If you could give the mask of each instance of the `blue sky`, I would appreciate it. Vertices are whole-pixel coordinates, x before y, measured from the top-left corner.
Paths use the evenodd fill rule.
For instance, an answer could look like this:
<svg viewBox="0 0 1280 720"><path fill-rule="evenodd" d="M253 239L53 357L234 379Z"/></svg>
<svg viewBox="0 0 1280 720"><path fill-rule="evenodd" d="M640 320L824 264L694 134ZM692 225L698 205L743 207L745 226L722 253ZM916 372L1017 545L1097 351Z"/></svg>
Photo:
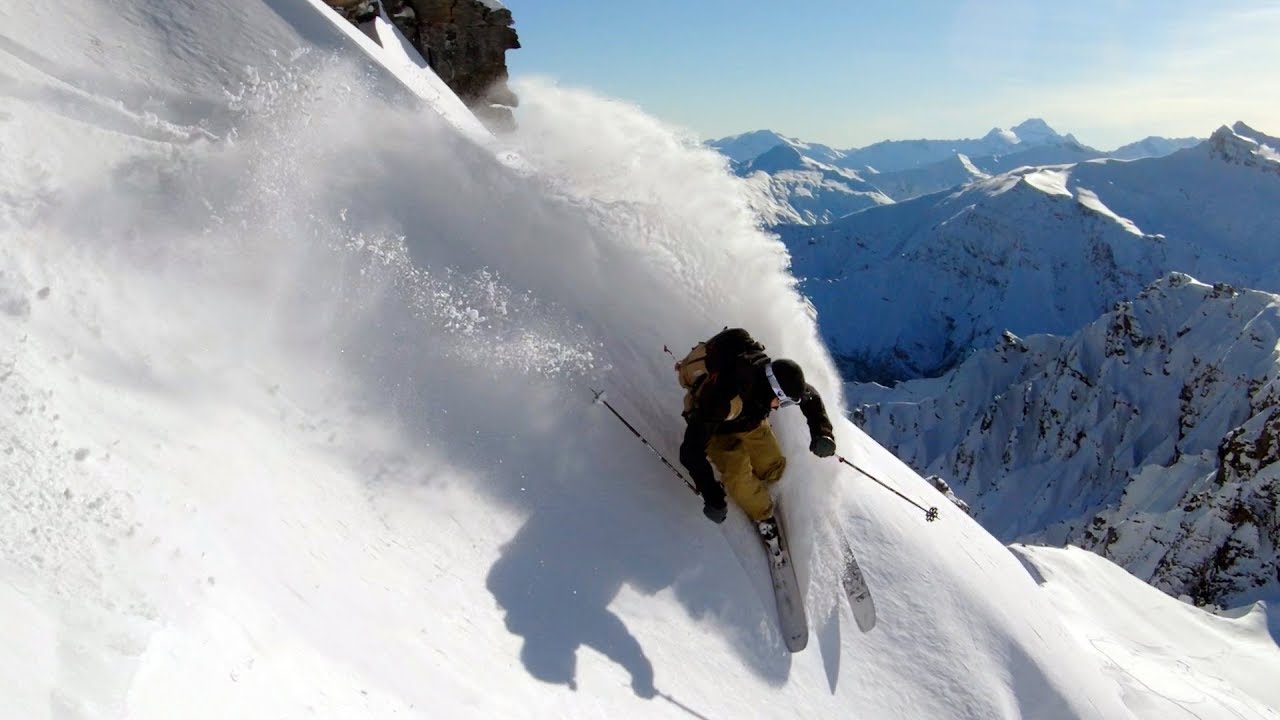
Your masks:
<svg viewBox="0 0 1280 720"><path fill-rule="evenodd" d="M512 11L523 48L506 54L512 76L541 75L636 103L654 115L710 138L764 128L837 147L861 146L882 139L975 137L1036 115L1087 143L1106 150L1151 134L1204 137L1220 125L1242 120L1269 134L1280 134L1280 0L1084 0L1058 4L1039 0L795 0L788 2L753 0L601 0L503 0Z"/></svg>

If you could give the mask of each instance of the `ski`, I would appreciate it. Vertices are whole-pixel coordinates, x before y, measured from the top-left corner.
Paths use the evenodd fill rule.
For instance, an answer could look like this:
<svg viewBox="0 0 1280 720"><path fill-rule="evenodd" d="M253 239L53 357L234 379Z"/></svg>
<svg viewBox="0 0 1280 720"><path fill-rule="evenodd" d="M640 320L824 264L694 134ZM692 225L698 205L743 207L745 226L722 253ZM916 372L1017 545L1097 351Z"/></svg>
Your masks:
<svg viewBox="0 0 1280 720"><path fill-rule="evenodd" d="M774 544L761 535L768 561L779 619L779 624L785 645L791 653L801 652L807 645L809 632L803 598L787 543L785 527L779 505L775 502L774 517L777 523L778 533Z"/></svg>
<svg viewBox="0 0 1280 720"><path fill-rule="evenodd" d="M858 563L847 538L841 536L843 562L842 577L842 584L857 626L864 633L874 628L876 621L876 613L873 600L862 571Z"/></svg>

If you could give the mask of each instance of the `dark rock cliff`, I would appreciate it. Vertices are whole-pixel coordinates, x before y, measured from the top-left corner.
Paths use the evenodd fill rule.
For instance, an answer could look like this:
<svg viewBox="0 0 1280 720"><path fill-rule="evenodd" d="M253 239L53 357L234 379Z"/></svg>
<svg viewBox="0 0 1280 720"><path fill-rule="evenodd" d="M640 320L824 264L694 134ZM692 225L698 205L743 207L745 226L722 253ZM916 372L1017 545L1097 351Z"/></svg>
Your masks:
<svg viewBox="0 0 1280 720"><path fill-rule="evenodd" d="M508 73L505 60L505 51L521 47L510 11L495 0L354 0L325 0L329 5L359 27L370 22L377 16L380 6L441 79L493 130L503 131L515 128L512 109L518 105L518 98L507 85Z"/></svg>

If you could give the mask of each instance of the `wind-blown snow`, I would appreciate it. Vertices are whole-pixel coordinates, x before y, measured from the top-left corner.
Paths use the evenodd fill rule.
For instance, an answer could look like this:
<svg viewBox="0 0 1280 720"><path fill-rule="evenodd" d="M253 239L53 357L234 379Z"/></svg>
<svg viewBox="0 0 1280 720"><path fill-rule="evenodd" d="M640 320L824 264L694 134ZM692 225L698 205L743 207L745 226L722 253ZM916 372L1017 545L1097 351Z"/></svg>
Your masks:
<svg viewBox="0 0 1280 720"><path fill-rule="evenodd" d="M499 146L413 88L414 63L393 63L312 2L99 1L64 9L34 3L0 9L0 47L16 80L0 88L0 300L0 599L10 651L0 667L0 710L12 717L483 717L716 716L1131 717L1136 701L1081 642L1016 558L968 518L946 509L937 524L889 493L806 453L808 439L795 412L778 417L777 429L792 462L783 490L814 634L809 650L791 657L777 636L764 562L739 514L720 529L703 520L695 500L587 391L597 385L670 458L680 440L679 397L662 344L682 349L726 324L747 324L776 354L797 358L840 417L840 384L776 239L757 230L744 188L713 152L628 105L534 81L521 84L521 133ZM853 540L882 614L875 631L860 635L837 600L831 537L841 531ZM846 421L836 423L841 452L908 495L936 505L934 490Z"/></svg>

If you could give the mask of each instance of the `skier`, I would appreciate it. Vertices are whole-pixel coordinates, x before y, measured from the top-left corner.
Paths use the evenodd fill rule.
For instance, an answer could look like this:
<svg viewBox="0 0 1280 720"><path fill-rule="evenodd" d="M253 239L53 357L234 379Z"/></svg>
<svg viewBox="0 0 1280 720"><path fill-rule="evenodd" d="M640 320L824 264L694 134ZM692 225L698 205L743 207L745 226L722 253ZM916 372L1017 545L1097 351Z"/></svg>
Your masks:
<svg viewBox="0 0 1280 720"><path fill-rule="evenodd" d="M760 345L743 328L726 329L697 347L675 365L682 385L689 391L685 401L686 430L680 450L680 462L687 468L704 501L703 514L717 524L726 520L725 490L756 524L764 542L775 548L779 531L769 487L782 478L787 462L767 419L774 409L798 404L806 419L811 436L810 451L821 458L834 455L836 448L831 424L820 396L805 380L802 369L792 360L771 360ZM716 482L710 464L719 470L723 486Z"/></svg>

